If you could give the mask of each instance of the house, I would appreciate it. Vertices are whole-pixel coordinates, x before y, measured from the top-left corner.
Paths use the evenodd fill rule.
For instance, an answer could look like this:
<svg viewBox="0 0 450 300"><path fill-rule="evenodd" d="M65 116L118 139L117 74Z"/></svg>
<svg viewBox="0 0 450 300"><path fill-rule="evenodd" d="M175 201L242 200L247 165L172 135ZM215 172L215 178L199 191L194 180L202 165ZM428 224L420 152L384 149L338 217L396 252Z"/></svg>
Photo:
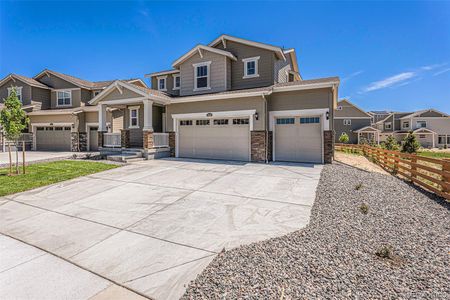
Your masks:
<svg viewBox="0 0 450 300"><path fill-rule="evenodd" d="M412 112L393 112L383 119L372 125L380 131L380 142L384 141L387 137L391 135L395 137L400 143L410 131L415 135L422 146L426 148L433 148L437 147L441 148L446 147L450 147L450 116L447 114L434 109L428 109Z"/></svg>
<svg viewBox="0 0 450 300"><path fill-rule="evenodd" d="M99 145L104 152L115 145L124 149L143 148L146 156L152 156L165 151L176 157L218 159L265 162L269 160L323 163L331 162L334 148L333 125L333 116L337 103L339 77L304 80L300 75L295 49L288 49L222 34L209 44L196 46L174 60L171 70L155 72L145 75L151 80L151 88L137 86L124 81L115 81L92 99L89 104L99 106ZM120 116L123 126L120 132L111 132L107 125L107 111L113 111L113 124Z"/></svg>
<svg viewBox="0 0 450 300"><path fill-rule="evenodd" d="M30 119L30 125L28 131L32 137L32 150L76 151L97 150L98 140L97 130L98 126L98 108L89 104L90 100L100 93L106 86L110 85L113 81L92 82L54 71L46 69L32 78L11 73L0 81L0 101L9 96L14 87L17 95ZM141 79L131 79L125 81L136 86L147 87ZM108 126L110 126L113 112L108 112Z"/></svg>
<svg viewBox="0 0 450 300"><path fill-rule="evenodd" d="M335 134L335 142L339 142L339 138L342 133L346 133L349 137L349 143L353 144L357 144L359 139L362 135L367 137L367 139L371 139L371 135L376 133L372 127L371 129L372 119L372 115L371 115L355 105L348 100L344 99L338 102L337 107L334 113L334 119L333 119Z"/></svg>

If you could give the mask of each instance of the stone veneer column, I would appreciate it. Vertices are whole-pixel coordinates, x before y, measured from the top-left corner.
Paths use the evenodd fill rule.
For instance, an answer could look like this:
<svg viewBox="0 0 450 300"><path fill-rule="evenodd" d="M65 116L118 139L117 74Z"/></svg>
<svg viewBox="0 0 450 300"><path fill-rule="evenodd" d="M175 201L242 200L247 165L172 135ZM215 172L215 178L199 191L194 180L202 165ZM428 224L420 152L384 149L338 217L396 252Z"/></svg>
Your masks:
<svg viewBox="0 0 450 300"><path fill-rule="evenodd" d="M80 151L82 152L87 151L87 133L83 132L80 132L78 135L78 146Z"/></svg>
<svg viewBox="0 0 450 300"><path fill-rule="evenodd" d="M169 141L170 155L171 157L175 157L176 138L176 133L174 132L169 132Z"/></svg>
<svg viewBox="0 0 450 300"><path fill-rule="evenodd" d="M145 130L147 131L143 131L143 145L144 149L149 149L153 148L154 145L153 140L153 131L151 131Z"/></svg>
<svg viewBox="0 0 450 300"><path fill-rule="evenodd" d="M77 132L71 132L71 151L74 152L79 152L79 133Z"/></svg>
<svg viewBox="0 0 450 300"><path fill-rule="evenodd" d="M325 130L323 135L324 137L324 163L332 163L334 156L334 132L331 130Z"/></svg>
<svg viewBox="0 0 450 300"><path fill-rule="evenodd" d="M98 131L98 147L101 148L103 147L103 134L106 132Z"/></svg>
<svg viewBox="0 0 450 300"><path fill-rule="evenodd" d="M121 147L124 148L129 148L130 146L130 130L128 129L121 129Z"/></svg>
<svg viewBox="0 0 450 300"><path fill-rule="evenodd" d="M266 158L267 146L268 146L266 140L266 131L251 131L251 161L254 162L265 162Z"/></svg>

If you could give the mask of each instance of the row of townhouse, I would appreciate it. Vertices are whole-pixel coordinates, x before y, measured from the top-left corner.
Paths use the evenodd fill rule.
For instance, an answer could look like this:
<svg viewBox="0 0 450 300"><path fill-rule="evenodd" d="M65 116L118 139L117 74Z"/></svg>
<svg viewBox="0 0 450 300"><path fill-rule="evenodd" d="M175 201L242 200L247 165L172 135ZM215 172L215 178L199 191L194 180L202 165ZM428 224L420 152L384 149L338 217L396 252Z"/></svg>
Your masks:
<svg viewBox="0 0 450 300"><path fill-rule="evenodd" d="M17 90L24 109L30 117L29 133L33 136L32 148L36 150L106 151L115 146L123 150L141 149L146 157L165 152L177 157L237 160L248 161L284 161L326 163L331 162L334 150L333 117L337 107L339 77L333 77L305 80L300 75L295 49L288 49L223 34L209 44L196 46L174 61L170 70L155 72L145 75L151 81L151 88L138 79L92 82L46 69L32 78L12 74L0 81L0 99L6 98L13 87Z"/></svg>
<svg viewBox="0 0 450 300"><path fill-rule="evenodd" d="M441 148L450 147L450 116L447 114L434 109L430 109L408 112L371 111L367 112L358 107L349 101L345 99L338 102L334 119L335 139L337 143L341 134L345 132L349 135L350 143L359 143L363 140L372 141L375 143L381 143L389 136L395 137L397 141L401 142L410 131L414 134L423 147L430 148Z"/></svg>

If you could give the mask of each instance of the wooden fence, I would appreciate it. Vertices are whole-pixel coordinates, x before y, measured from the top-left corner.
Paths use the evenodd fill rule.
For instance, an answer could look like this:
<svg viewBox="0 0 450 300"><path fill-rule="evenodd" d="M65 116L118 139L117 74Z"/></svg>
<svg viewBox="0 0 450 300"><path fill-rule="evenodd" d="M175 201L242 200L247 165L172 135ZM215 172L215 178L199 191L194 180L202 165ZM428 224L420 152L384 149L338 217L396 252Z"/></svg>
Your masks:
<svg viewBox="0 0 450 300"><path fill-rule="evenodd" d="M409 181L450 201L450 159L438 159L420 156L419 155L403 153L398 151L392 151L366 145L335 144L336 151L344 151L356 153L364 155L371 161L379 165L385 170L391 173Z"/></svg>

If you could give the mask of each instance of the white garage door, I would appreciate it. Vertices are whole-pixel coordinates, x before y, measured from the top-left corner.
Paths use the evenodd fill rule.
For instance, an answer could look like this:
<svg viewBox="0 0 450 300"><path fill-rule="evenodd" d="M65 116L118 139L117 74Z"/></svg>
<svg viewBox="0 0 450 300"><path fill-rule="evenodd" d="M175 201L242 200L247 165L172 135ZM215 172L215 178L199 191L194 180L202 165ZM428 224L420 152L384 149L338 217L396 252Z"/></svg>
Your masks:
<svg viewBox="0 0 450 300"><path fill-rule="evenodd" d="M277 118L275 124L275 131L274 135L275 141L275 161L304 162L322 163L322 146L321 117L288 117L286 118Z"/></svg>
<svg viewBox="0 0 450 300"><path fill-rule="evenodd" d="M179 145L178 152L178 157L233 160L250 161L250 131L248 118L223 118L219 119L179 120L179 134L178 141Z"/></svg>
<svg viewBox="0 0 450 300"><path fill-rule="evenodd" d="M57 126L53 127L36 127L36 150L41 151L71 151L71 127Z"/></svg>

